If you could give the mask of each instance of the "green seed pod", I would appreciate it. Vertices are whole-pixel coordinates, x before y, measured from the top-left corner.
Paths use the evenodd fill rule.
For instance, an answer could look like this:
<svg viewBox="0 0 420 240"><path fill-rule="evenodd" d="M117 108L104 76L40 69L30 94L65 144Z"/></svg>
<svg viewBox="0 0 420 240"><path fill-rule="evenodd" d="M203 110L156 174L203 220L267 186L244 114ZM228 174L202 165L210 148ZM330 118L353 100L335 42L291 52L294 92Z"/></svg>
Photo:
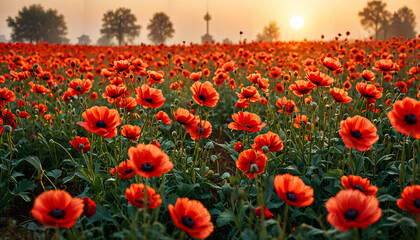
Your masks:
<svg viewBox="0 0 420 240"><path fill-rule="evenodd" d="M269 152L269 148L267 146L263 146L262 149L261 149L264 154L267 154Z"/></svg>
<svg viewBox="0 0 420 240"><path fill-rule="evenodd" d="M5 132L9 133L13 130L11 126L9 125L4 125L3 129L4 129Z"/></svg>
<svg viewBox="0 0 420 240"><path fill-rule="evenodd" d="M173 137L177 137L177 131L173 131L172 134Z"/></svg>

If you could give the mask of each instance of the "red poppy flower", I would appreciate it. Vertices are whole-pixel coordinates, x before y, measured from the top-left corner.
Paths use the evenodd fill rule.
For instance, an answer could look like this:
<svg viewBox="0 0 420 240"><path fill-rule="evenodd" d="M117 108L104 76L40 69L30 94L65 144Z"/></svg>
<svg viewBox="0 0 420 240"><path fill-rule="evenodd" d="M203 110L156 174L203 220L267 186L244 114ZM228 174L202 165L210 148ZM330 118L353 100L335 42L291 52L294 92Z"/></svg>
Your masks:
<svg viewBox="0 0 420 240"><path fill-rule="evenodd" d="M136 141L139 139L141 131L139 126L128 125L124 125L121 131L121 135L125 137L130 141Z"/></svg>
<svg viewBox="0 0 420 240"><path fill-rule="evenodd" d="M117 135L117 131L116 127L121 125L121 119L117 110L113 109L109 109L104 106L101 107L95 106L85 111L82 115L86 122L78 122L77 124L81 126L91 133L95 133L106 138L111 138Z"/></svg>
<svg viewBox="0 0 420 240"><path fill-rule="evenodd" d="M284 110L287 114L291 114L294 112L298 112L299 110L295 104L293 100L287 100L286 97L281 97L283 98L279 98L276 102L276 106L280 108L278 111L279 113L283 113Z"/></svg>
<svg viewBox="0 0 420 240"><path fill-rule="evenodd" d="M89 96L90 99L95 100L98 98L98 94L96 92L92 92Z"/></svg>
<svg viewBox="0 0 420 240"><path fill-rule="evenodd" d="M129 97L125 98L119 98L117 102L118 106L123 108L129 111L133 110L137 105L136 99L132 97Z"/></svg>
<svg viewBox="0 0 420 240"><path fill-rule="evenodd" d="M54 227L60 227L69 228L73 226L77 220L78 217L82 215L84 205L82 199L78 198L73 198L70 194L63 190L50 190L45 192L44 192L37 197L34 202L34 205L31 211L32 216L44 225Z"/></svg>
<svg viewBox="0 0 420 240"><path fill-rule="evenodd" d="M370 149L371 147L379 138L377 134L377 128L367 119L358 115L353 117L349 117L345 120L341 121L340 126L339 134L341 137L345 145L349 148L355 147L358 151L365 151Z"/></svg>
<svg viewBox="0 0 420 240"><path fill-rule="evenodd" d="M75 137L70 142L70 143L77 151L82 152L88 152L90 149L90 145L89 140L85 137L77 137L79 136Z"/></svg>
<svg viewBox="0 0 420 240"><path fill-rule="evenodd" d="M268 208L264 205L263 207L264 211L264 219L267 220L273 218L274 215L272 214ZM255 211L256 217L257 215L260 219L262 215L261 214L261 208L260 206L256 208Z"/></svg>
<svg viewBox="0 0 420 240"><path fill-rule="evenodd" d="M407 97L406 96L403 100L399 100L394 103L392 111L388 112L387 116L392 126L394 126L397 131L406 135L412 135L415 139L420 139L420 102L414 99Z"/></svg>
<svg viewBox="0 0 420 240"><path fill-rule="evenodd" d="M350 102L354 100L350 97L349 97L347 92L342 89L338 88L332 88L331 87L330 92L332 96L336 102L345 104Z"/></svg>
<svg viewBox="0 0 420 240"><path fill-rule="evenodd" d="M190 78L192 81L196 81L200 80L202 76L202 72L200 71L198 72L192 73L190 74Z"/></svg>
<svg viewBox="0 0 420 240"><path fill-rule="evenodd" d="M30 116L26 111L22 111L17 115L21 118L26 118L26 119L30 118Z"/></svg>
<svg viewBox="0 0 420 240"><path fill-rule="evenodd" d="M327 221L336 228L341 231L346 231L351 228L366 228L370 225L378 221L382 214L381 210L379 207L379 201L373 196L367 196L360 191L348 189L340 191L336 196L329 199L326 204L326 208L328 212Z"/></svg>
<svg viewBox="0 0 420 240"><path fill-rule="evenodd" d="M243 145L242 142L237 142L234 146L234 150L237 152L239 152L243 149Z"/></svg>
<svg viewBox="0 0 420 240"><path fill-rule="evenodd" d="M131 179L135 174L135 173L131 167L131 164L128 162L130 161L123 161L116 167L111 169L110 172L114 176L117 172L118 169L118 178L123 179Z"/></svg>
<svg viewBox="0 0 420 240"><path fill-rule="evenodd" d="M252 149L247 149L249 150L242 151L239 156L238 160L236 162L236 166L246 175L251 179L254 179L256 174L260 174L264 171L267 159L267 156L263 154L259 154Z"/></svg>
<svg viewBox="0 0 420 240"><path fill-rule="evenodd" d="M327 70L334 71L338 70L343 67L342 66L338 59L330 57L327 57L322 60L322 64Z"/></svg>
<svg viewBox="0 0 420 240"><path fill-rule="evenodd" d="M83 95L91 90L92 84L93 83L89 80L73 79L69 84L69 90L73 95L77 95L79 94Z"/></svg>
<svg viewBox="0 0 420 240"><path fill-rule="evenodd" d="M393 64L392 60L386 59L382 59L380 60L375 62L375 67L372 68L375 70L375 71L387 73L388 72L394 70L394 62Z"/></svg>
<svg viewBox="0 0 420 240"><path fill-rule="evenodd" d="M248 112L239 112L236 114L235 112L232 116L234 122L229 123L228 127L229 129L238 130L242 130L246 131L250 133L253 132L257 132L261 130L266 124L261 122L261 121L260 117L256 114L255 114Z"/></svg>
<svg viewBox="0 0 420 240"><path fill-rule="evenodd" d="M280 93L284 92L285 88L284 88L283 84L279 83L275 85L275 91L280 94Z"/></svg>
<svg viewBox="0 0 420 240"><path fill-rule="evenodd" d="M318 86L314 84L310 81L298 80L289 86L289 90L293 91L293 92L296 96L301 97L306 94L309 94L313 89L317 87Z"/></svg>
<svg viewBox="0 0 420 240"><path fill-rule="evenodd" d="M122 71L127 70L130 66L130 62L127 60L121 60L117 61L114 61L114 65L113 66L115 71Z"/></svg>
<svg viewBox="0 0 420 240"><path fill-rule="evenodd" d="M361 95L369 100L372 99L378 99L382 97L382 92L375 87L375 85L361 82L356 84L356 88L357 90Z"/></svg>
<svg viewBox="0 0 420 240"><path fill-rule="evenodd" d="M109 103L111 103L115 102L115 100L123 95L126 91L127 90L125 86L108 85L106 88L106 92L102 94L103 99L104 98L107 98Z"/></svg>
<svg viewBox="0 0 420 240"><path fill-rule="evenodd" d="M253 143L252 148L259 152L263 152L263 147L267 147L269 152L278 152L276 151L281 151L283 148L283 142L278 135L270 131L265 134L257 136L254 140L254 145ZM268 152L265 152L266 155Z"/></svg>
<svg viewBox="0 0 420 240"><path fill-rule="evenodd" d="M306 79L313 83L314 84L318 87L320 87L324 86L329 87L334 81L334 79L329 76L318 71L316 72L308 72L306 75Z"/></svg>
<svg viewBox="0 0 420 240"><path fill-rule="evenodd" d="M155 115L156 120L160 120L161 121L165 124L169 125L173 122L172 121L166 113L162 111L159 111L156 115L156 117Z"/></svg>
<svg viewBox="0 0 420 240"><path fill-rule="evenodd" d="M136 88L135 92L137 99L136 98L137 103L141 105L145 108L157 108L161 107L164 103L166 99L163 96L161 90L155 89L156 88L151 88L146 85L144 85L141 87Z"/></svg>
<svg viewBox="0 0 420 240"><path fill-rule="evenodd" d="M375 79L375 75L372 71L368 70L364 70L361 75L364 80L373 82Z"/></svg>
<svg viewBox="0 0 420 240"><path fill-rule="evenodd" d="M8 103L13 102L16 98L15 94L10 90L7 88L0 88L0 109L4 107L6 103Z"/></svg>
<svg viewBox="0 0 420 240"><path fill-rule="evenodd" d="M285 203L290 205L299 207L303 207L311 205L314 200L313 195L313 188L309 186L305 185L301 178L287 173L283 175L277 175L274 180L274 187L278 195Z"/></svg>
<svg viewBox="0 0 420 240"><path fill-rule="evenodd" d="M49 89L41 85L37 84L33 84L31 90L32 92L42 94L49 93L50 91Z"/></svg>
<svg viewBox="0 0 420 240"><path fill-rule="evenodd" d="M243 88L241 89L241 93L239 94L238 92L237 94L240 100L246 100L252 102L256 102L260 99L260 95L257 90L254 86L248 86L250 87Z"/></svg>
<svg viewBox="0 0 420 240"><path fill-rule="evenodd" d="M376 186L370 185L370 181L366 178L363 178L359 176L353 175L349 175L351 176L342 176L341 181L342 184L345 189L351 189L358 190L364 193L365 195L370 196L376 196L376 194L378 189Z"/></svg>
<svg viewBox="0 0 420 240"><path fill-rule="evenodd" d="M96 204L95 202L88 197L85 197L82 199L84 204L83 211L83 215L86 215L87 218L91 218L96 212L97 209Z"/></svg>
<svg viewBox="0 0 420 240"><path fill-rule="evenodd" d="M178 108L174 115L175 120L179 123L183 125L184 125L187 130L192 128L196 127L199 122L199 118L191 113L187 110L182 108Z"/></svg>
<svg viewBox="0 0 420 240"><path fill-rule="evenodd" d="M348 79L343 85L343 89L347 91L347 90L351 89L352 85Z"/></svg>
<svg viewBox="0 0 420 240"><path fill-rule="evenodd" d="M134 183L129 186L131 187L126 189L125 194L126 197L130 204L140 208L144 208L145 207L144 203L145 199L144 192L145 185L141 183ZM146 186L147 196L147 208L150 209L154 209L161 205L162 201L160 197L160 194L156 193L155 189L152 188L148 186Z"/></svg>
<svg viewBox="0 0 420 240"><path fill-rule="evenodd" d="M203 83L199 82L195 82L191 87L190 90L191 90L193 94L193 98L197 104L206 106L210 107L214 107L217 103L219 99L219 95L210 82L207 81Z"/></svg>
<svg viewBox="0 0 420 240"><path fill-rule="evenodd" d="M164 174L170 171L173 167L173 163L169 161L169 156L156 146L152 144L145 145L140 143L135 147L130 147L128 151L128 155L130 160L130 165L134 172L138 175L147 178L155 177L159 177Z"/></svg>
<svg viewBox="0 0 420 240"><path fill-rule="evenodd" d="M188 233L191 237L200 239L204 239L208 237L212 233L214 229L214 225L211 221L211 216L208 210L204 206L201 202L194 200L190 200L187 198L178 198L174 206L171 204L168 205L168 209L171 217L176 227L183 231Z"/></svg>
<svg viewBox="0 0 420 240"><path fill-rule="evenodd" d="M209 122L205 120L201 120L201 123L196 125L196 127L191 128L187 129L190 134L192 140L198 140L201 138L208 138L212 131L212 126Z"/></svg>
<svg viewBox="0 0 420 240"><path fill-rule="evenodd" d="M154 71L149 71L151 70L147 71L149 77L148 77L147 81L149 86L151 86L158 83L163 83L164 81L163 75L161 73Z"/></svg>
<svg viewBox="0 0 420 240"><path fill-rule="evenodd" d="M408 211L413 214L420 214L420 185L411 185L413 186L409 186L405 187L401 195L402 195L402 199L397 200L397 205L402 209Z"/></svg>

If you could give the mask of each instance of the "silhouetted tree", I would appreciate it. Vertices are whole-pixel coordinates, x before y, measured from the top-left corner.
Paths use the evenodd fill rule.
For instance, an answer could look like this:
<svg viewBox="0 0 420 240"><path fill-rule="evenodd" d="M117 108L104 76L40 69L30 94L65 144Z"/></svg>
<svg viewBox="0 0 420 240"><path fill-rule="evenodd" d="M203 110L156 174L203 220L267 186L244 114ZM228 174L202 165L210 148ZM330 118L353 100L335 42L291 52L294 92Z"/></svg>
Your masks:
<svg viewBox="0 0 420 240"><path fill-rule="evenodd" d="M115 37L117 40L119 45L121 45L125 42L132 42L140 33L141 26L136 24L137 19L135 15L131 13L131 10L127 8L119 8L114 11L110 10L106 12L103 16L102 21L102 27L100 31L107 39L111 39Z"/></svg>
<svg viewBox="0 0 420 240"><path fill-rule="evenodd" d="M387 23L389 23L389 19L391 15L385 8L386 8L386 3L385 3L380 0L373 0L368 2L366 7L360 12L358 14L361 19L360 20L363 27L368 30L369 29L373 29L375 35L375 39L378 39L379 35L380 28L383 27L384 30Z"/></svg>
<svg viewBox="0 0 420 240"><path fill-rule="evenodd" d="M110 46L115 44L113 42L112 39L109 39L108 36L104 35L102 36L97 40L96 45L103 46Z"/></svg>
<svg viewBox="0 0 420 240"><path fill-rule="evenodd" d="M398 17L400 22L397 22L394 27L394 22L391 22L391 27L393 31L393 35L398 36L396 37L403 36L407 38L415 38L416 36L415 28L416 24L414 12L406 6L404 6L397 11L396 14Z"/></svg>
<svg viewBox="0 0 420 240"><path fill-rule="evenodd" d="M173 37L173 35L175 31L172 23L170 20L169 16L162 12L157 12L159 13L155 13L149 24L147 28L149 31L148 38L155 44L165 43L165 41Z"/></svg>
<svg viewBox="0 0 420 240"><path fill-rule="evenodd" d="M11 37L12 41L28 41L31 43L43 42L56 43L67 43L68 39L65 37L67 33L67 27L62 14L60 14L55 10L50 9L46 10L39 4L35 4L28 7L23 7L23 9L19 11L17 16L13 18L9 16L7 19L8 26L12 29Z"/></svg>
<svg viewBox="0 0 420 240"><path fill-rule="evenodd" d="M259 40L270 42L278 41L280 37L280 28L275 21L272 21L267 24L269 25L264 26L262 33L259 33L256 38L257 38L257 41L261 41Z"/></svg>

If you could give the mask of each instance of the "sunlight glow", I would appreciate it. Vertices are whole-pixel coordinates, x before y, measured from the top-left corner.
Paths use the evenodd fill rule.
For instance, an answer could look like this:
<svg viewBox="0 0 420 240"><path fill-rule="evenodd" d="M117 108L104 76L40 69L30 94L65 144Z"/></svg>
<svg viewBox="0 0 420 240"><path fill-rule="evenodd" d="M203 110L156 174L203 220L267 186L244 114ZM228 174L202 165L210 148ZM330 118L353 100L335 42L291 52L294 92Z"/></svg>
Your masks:
<svg viewBox="0 0 420 240"><path fill-rule="evenodd" d="M299 29L303 27L304 23L304 19L300 16L295 16L290 19L290 26L294 29Z"/></svg>

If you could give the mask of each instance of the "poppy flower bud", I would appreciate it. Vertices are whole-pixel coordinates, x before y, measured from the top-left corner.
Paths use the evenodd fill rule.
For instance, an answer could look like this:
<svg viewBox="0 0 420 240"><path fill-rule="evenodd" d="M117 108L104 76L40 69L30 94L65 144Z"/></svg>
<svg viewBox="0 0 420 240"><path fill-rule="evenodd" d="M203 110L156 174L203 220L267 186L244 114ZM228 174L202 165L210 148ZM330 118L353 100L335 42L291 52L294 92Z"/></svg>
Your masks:
<svg viewBox="0 0 420 240"><path fill-rule="evenodd" d="M170 59L172 55L170 54L172 53L168 53L167 55L169 59Z"/></svg>
<svg viewBox="0 0 420 240"><path fill-rule="evenodd" d="M247 194L245 189L243 188L239 188L238 193L238 198L241 199L245 199L246 195Z"/></svg>
<svg viewBox="0 0 420 240"><path fill-rule="evenodd" d="M16 113L18 116L20 112L19 108L17 111L16 109Z"/></svg>
<svg viewBox="0 0 420 240"><path fill-rule="evenodd" d="M251 164L250 168L250 172L253 173L255 173L259 171L257 164L253 163L254 164Z"/></svg>
<svg viewBox="0 0 420 240"><path fill-rule="evenodd" d="M269 152L269 148L267 146L263 146L261 149L264 154L267 154Z"/></svg>
<svg viewBox="0 0 420 240"><path fill-rule="evenodd" d="M5 125L3 128L5 132L11 132L12 131L12 127L9 125Z"/></svg>
<svg viewBox="0 0 420 240"><path fill-rule="evenodd" d="M373 123L376 124L379 122L377 119L373 119Z"/></svg>
<svg viewBox="0 0 420 240"><path fill-rule="evenodd" d="M140 108L139 113L141 116L144 112L144 110L142 109L141 110Z"/></svg>
<svg viewBox="0 0 420 240"><path fill-rule="evenodd" d="M346 114L343 114L343 119L347 119L348 115L349 117L348 113L344 113Z"/></svg>
<svg viewBox="0 0 420 240"><path fill-rule="evenodd" d="M174 101L175 104L179 104L180 100L176 98Z"/></svg>
<svg viewBox="0 0 420 240"><path fill-rule="evenodd" d="M64 124L65 122L65 120L63 119L61 119L61 124Z"/></svg>
<svg viewBox="0 0 420 240"><path fill-rule="evenodd" d="M230 196L230 195L232 191L232 187L226 182L222 187L222 191L223 193L226 197Z"/></svg>
<svg viewBox="0 0 420 240"><path fill-rule="evenodd" d="M171 109L174 109L175 107L172 103L170 106Z"/></svg>
<svg viewBox="0 0 420 240"><path fill-rule="evenodd" d="M211 149L215 148L214 147L214 146L213 142L207 142L206 144L206 148Z"/></svg>
<svg viewBox="0 0 420 240"><path fill-rule="evenodd" d="M317 103L316 102L312 102L311 105L314 111L317 107Z"/></svg>
<svg viewBox="0 0 420 240"><path fill-rule="evenodd" d="M49 141L50 144L53 144L54 142L53 138L52 140L51 138Z"/></svg>
<svg viewBox="0 0 420 240"><path fill-rule="evenodd" d="M131 73L130 72L129 78L132 79L134 78L134 75Z"/></svg>
<svg viewBox="0 0 420 240"><path fill-rule="evenodd" d="M80 79L84 79L84 74L81 74L80 77Z"/></svg>
<svg viewBox="0 0 420 240"><path fill-rule="evenodd" d="M172 134L173 137L176 137L177 135L177 131L173 131Z"/></svg>
<svg viewBox="0 0 420 240"><path fill-rule="evenodd" d="M329 105L325 105L325 108L328 109L332 106Z"/></svg>
<svg viewBox="0 0 420 240"><path fill-rule="evenodd" d="M137 80L141 82L142 81L142 77L141 76L137 76Z"/></svg>
<svg viewBox="0 0 420 240"><path fill-rule="evenodd" d="M328 102L328 97L324 97L323 100L325 104Z"/></svg>
<svg viewBox="0 0 420 240"><path fill-rule="evenodd" d="M296 71L295 70L293 74L295 78L296 77L298 76L298 72Z"/></svg>
<svg viewBox="0 0 420 240"><path fill-rule="evenodd" d="M207 173L207 176L210 177L214 177L214 171L213 170L209 170Z"/></svg>
<svg viewBox="0 0 420 240"><path fill-rule="evenodd" d="M181 145L182 142L179 140L177 141L177 145Z"/></svg>
<svg viewBox="0 0 420 240"><path fill-rule="evenodd" d="M192 100L190 100L190 104L193 105L194 103L194 101Z"/></svg>

